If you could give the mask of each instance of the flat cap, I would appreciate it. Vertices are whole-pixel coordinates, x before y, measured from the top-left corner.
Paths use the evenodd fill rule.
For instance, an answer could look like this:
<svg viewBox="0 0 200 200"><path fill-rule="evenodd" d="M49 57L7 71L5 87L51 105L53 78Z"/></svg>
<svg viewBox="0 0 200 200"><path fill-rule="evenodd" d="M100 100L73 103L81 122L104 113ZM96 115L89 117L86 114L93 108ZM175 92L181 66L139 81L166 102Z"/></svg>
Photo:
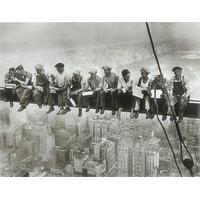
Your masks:
<svg viewBox="0 0 200 200"><path fill-rule="evenodd" d="M172 70L174 72L176 70L181 70L183 69L179 66L175 66Z"/></svg>
<svg viewBox="0 0 200 200"><path fill-rule="evenodd" d="M72 73L75 75L80 75L81 73L81 71L79 70L77 70Z"/></svg>
<svg viewBox="0 0 200 200"><path fill-rule="evenodd" d="M60 67L64 68L64 64L62 63L58 63L54 66L57 68Z"/></svg>
<svg viewBox="0 0 200 200"><path fill-rule="evenodd" d="M108 66L103 66L102 68L103 70L112 69L112 67Z"/></svg>
<svg viewBox="0 0 200 200"><path fill-rule="evenodd" d="M141 68L140 71L147 74L150 74L149 70L145 68Z"/></svg>
<svg viewBox="0 0 200 200"><path fill-rule="evenodd" d="M43 70L44 68L45 67L41 64L37 64L36 66L35 64L35 69L37 70L41 70L39 69Z"/></svg>
<svg viewBox="0 0 200 200"><path fill-rule="evenodd" d="M130 74L130 73L128 69L124 69L122 72L122 76L124 77L128 75L126 74Z"/></svg>
<svg viewBox="0 0 200 200"><path fill-rule="evenodd" d="M16 70L23 70L23 66L21 65L20 65L16 67Z"/></svg>
<svg viewBox="0 0 200 200"><path fill-rule="evenodd" d="M94 74L98 72L97 71L96 69L91 69L88 73L90 74Z"/></svg>

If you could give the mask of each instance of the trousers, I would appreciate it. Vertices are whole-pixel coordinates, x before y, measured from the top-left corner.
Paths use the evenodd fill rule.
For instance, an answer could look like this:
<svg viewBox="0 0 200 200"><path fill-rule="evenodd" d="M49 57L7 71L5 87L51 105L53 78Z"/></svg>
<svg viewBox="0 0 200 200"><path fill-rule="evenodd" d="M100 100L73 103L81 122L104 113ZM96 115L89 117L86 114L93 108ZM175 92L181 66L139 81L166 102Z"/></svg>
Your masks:
<svg viewBox="0 0 200 200"><path fill-rule="evenodd" d="M106 102L106 98L111 98L111 105L112 109L117 109L118 105L117 104L117 90L113 91L110 91L106 93L104 92L106 91L101 91L100 94L100 106L105 109Z"/></svg>
<svg viewBox="0 0 200 200"><path fill-rule="evenodd" d="M16 93L20 101L20 105L24 107L25 107L29 104L31 93L31 89L21 87L20 85L16 90Z"/></svg>
<svg viewBox="0 0 200 200"><path fill-rule="evenodd" d="M48 104L48 97L49 95L47 91L42 92L39 90L35 89L33 93L34 100L39 106L43 104L43 103Z"/></svg>

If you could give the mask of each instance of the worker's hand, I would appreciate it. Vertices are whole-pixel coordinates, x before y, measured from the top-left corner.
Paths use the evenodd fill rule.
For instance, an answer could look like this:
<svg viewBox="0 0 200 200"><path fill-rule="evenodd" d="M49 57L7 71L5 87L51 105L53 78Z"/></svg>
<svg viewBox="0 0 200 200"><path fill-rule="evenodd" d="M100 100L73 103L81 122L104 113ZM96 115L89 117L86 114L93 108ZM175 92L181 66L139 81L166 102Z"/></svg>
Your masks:
<svg viewBox="0 0 200 200"><path fill-rule="evenodd" d="M19 79L15 77L13 77L13 81L19 81Z"/></svg>
<svg viewBox="0 0 200 200"><path fill-rule="evenodd" d="M148 95L148 94L147 90L142 90L142 94L144 95Z"/></svg>
<svg viewBox="0 0 200 200"><path fill-rule="evenodd" d="M104 89L104 92L107 93L111 90L108 89Z"/></svg>
<svg viewBox="0 0 200 200"><path fill-rule="evenodd" d="M115 92L117 90L112 88L111 91L111 92Z"/></svg>
<svg viewBox="0 0 200 200"><path fill-rule="evenodd" d="M122 92L122 90L120 89L118 89L118 94L121 94Z"/></svg>
<svg viewBox="0 0 200 200"><path fill-rule="evenodd" d="M58 87L57 92L62 91L65 89L63 88L59 88Z"/></svg>
<svg viewBox="0 0 200 200"><path fill-rule="evenodd" d="M98 92L101 91L101 88L96 88L94 91Z"/></svg>

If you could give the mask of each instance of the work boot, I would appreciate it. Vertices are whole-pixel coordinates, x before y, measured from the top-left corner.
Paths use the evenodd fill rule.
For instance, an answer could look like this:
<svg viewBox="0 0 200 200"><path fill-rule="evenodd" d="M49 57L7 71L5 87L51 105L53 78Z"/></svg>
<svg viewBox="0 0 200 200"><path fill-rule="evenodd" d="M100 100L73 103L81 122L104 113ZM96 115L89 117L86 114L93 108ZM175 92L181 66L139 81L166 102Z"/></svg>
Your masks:
<svg viewBox="0 0 200 200"><path fill-rule="evenodd" d="M150 113L149 115L150 119L153 119L155 115L154 113Z"/></svg>
<svg viewBox="0 0 200 200"><path fill-rule="evenodd" d="M135 111L135 116L134 114L135 118L136 120L139 116L139 111Z"/></svg>
<svg viewBox="0 0 200 200"><path fill-rule="evenodd" d="M63 115L72 110L68 107L67 107L60 113Z"/></svg>
<svg viewBox="0 0 200 200"><path fill-rule="evenodd" d="M79 109L78 116L79 117L83 116L82 115L82 109Z"/></svg>
<svg viewBox="0 0 200 200"><path fill-rule="evenodd" d="M55 114L60 115L61 115L64 109L65 108L60 108L60 110Z"/></svg>
<svg viewBox="0 0 200 200"><path fill-rule="evenodd" d="M89 112L90 110L90 106L88 106L85 111L85 112Z"/></svg>
<svg viewBox="0 0 200 200"><path fill-rule="evenodd" d="M170 121L174 121L174 118L171 114L170 119Z"/></svg>
<svg viewBox="0 0 200 200"><path fill-rule="evenodd" d="M116 110L114 108L112 111L112 112L113 117L116 113Z"/></svg>
<svg viewBox="0 0 200 200"><path fill-rule="evenodd" d="M120 117L121 116L121 112L123 108L120 107L118 110L117 115L117 117Z"/></svg>
<svg viewBox="0 0 200 200"><path fill-rule="evenodd" d="M167 117L167 115L163 115L162 117L162 121L166 121Z"/></svg>
<svg viewBox="0 0 200 200"><path fill-rule="evenodd" d="M13 101L10 101L10 106L12 109L13 105Z"/></svg>
<svg viewBox="0 0 200 200"><path fill-rule="evenodd" d="M179 116L179 118L178 122L181 123L183 121L183 117L181 116Z"/></svg>
<svg viewBox="0 0 200 200"><path fill-rule="evenodd" d="M150 118L150 114L149 111L146 111L146 119L149 119Z"/></svg>
<svg viewBox="0 0 200 200"><path fill-rule="evenodd" d="M49 107L48 111L46 113L48 114L55 110L54 107L50 106L52 107Z"/></svg>
<svg viewBox="0 0 200 200"><path fill-rule="evenodd" d="M133 119L135 117L135 113L133 109L131 109L130 115L130 119Z"/></svg>
<svg viewBox="0 0 200 200"><path fill-rule="evenodd" d="M99 113L99 108L96 108L95 113Z"/></svg>
<svg viewBox="0 0 200 200"><path fill-rule="evenodd" d="M27 108L24 106L22 106L16 111L20 112L24 110L25 109Z"/></svg>
<svg viewBox="0 0 200 200"><path fill-rule="evenodd" d="M8 102L9 100L10 99L6 98L5 97L4 102Z"/></svg>
<svg viewBox="0 0 200 200"><path fill-rule="evenodd" d="M180 112L179 114L179 118L178 122L182 122L183 120L183 112Z"/></svg>
<svg viewBox="0 0 200 200"><path fill-rule="evenodd" d="M104 108L102 108L100 112L101 115L104 114Z"/></svg>

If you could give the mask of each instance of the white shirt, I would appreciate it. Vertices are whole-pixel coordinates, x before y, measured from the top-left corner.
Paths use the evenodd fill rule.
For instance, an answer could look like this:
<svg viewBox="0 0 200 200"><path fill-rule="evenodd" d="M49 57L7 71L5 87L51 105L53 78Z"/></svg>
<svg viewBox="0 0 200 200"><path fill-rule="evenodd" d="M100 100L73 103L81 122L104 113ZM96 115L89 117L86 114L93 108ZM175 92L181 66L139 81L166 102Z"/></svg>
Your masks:
<svg viewBox="0 0 200 200"><path fill-rule="evenodd" d="M58 87L60 88L63 87L69 83L69 79L67 74L63 72L63 73L56 72L58 73L55 75L55 82L56 82Z"/></svg>
<svg viewBox="0 0 200 200"><path fill-rule="evenodd" d="M123 77L121 77L118 81L117 89L125 89L126 91L131 90L133 83L133 82L130 78L128 82L125 81Z"/></svg>

